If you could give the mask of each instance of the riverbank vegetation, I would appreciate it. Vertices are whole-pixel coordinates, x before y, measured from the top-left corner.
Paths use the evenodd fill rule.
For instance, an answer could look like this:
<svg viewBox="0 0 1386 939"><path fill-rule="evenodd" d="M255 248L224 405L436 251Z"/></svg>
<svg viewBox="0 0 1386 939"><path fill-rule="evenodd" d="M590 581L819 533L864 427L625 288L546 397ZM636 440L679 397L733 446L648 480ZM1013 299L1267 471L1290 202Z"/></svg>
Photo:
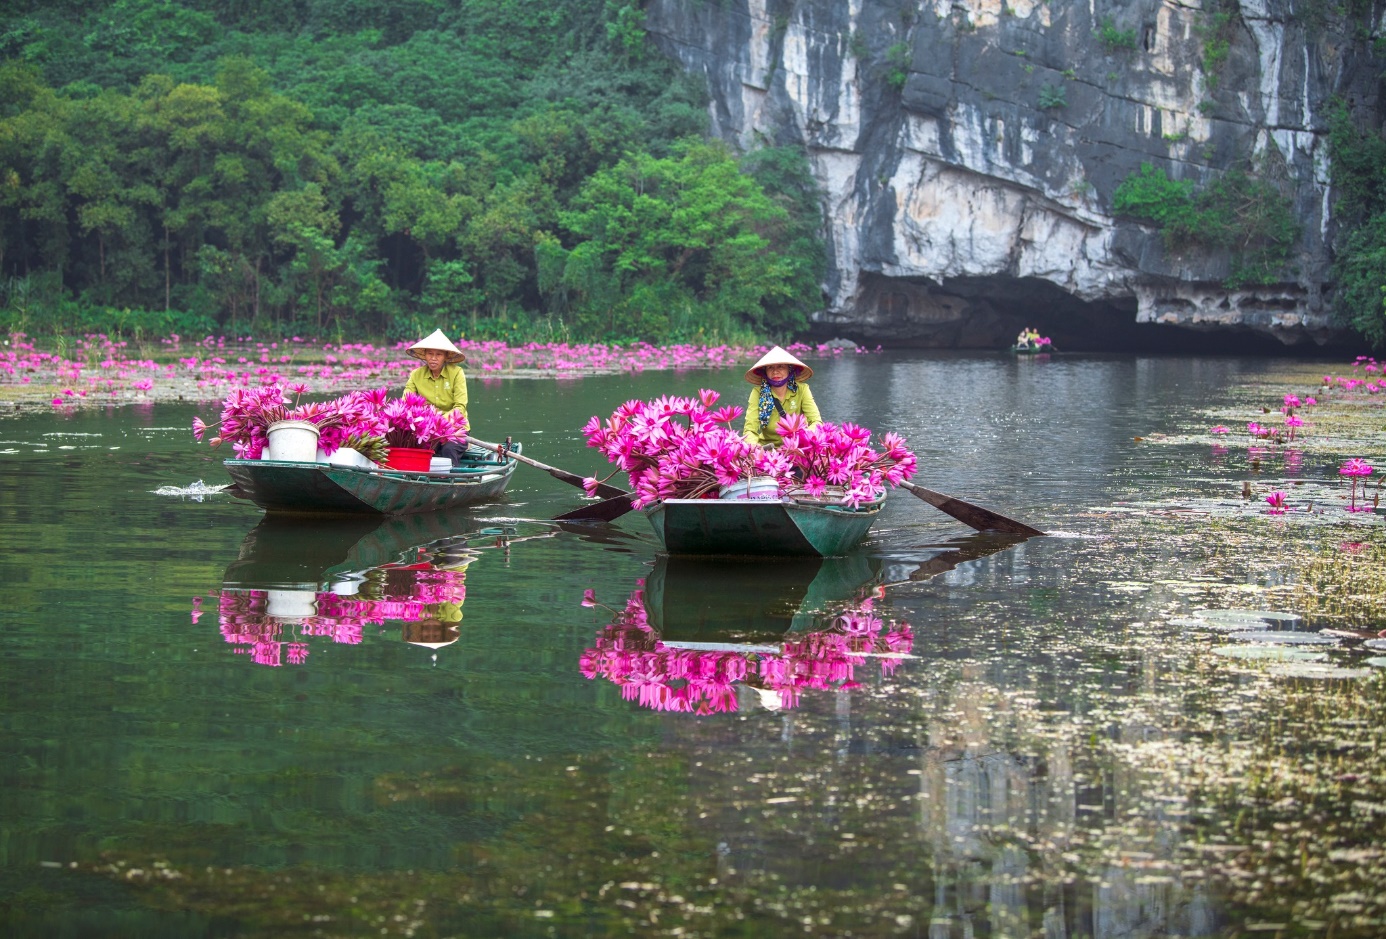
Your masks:
<svg viewBox="0 0 1386 939"><path fill-rule="evenodd" d="M803 152L766 146L741 158L707 139L703 93L674 64L647 50L637 5L619 2L305 0L287 4L217 0L123 0L100 4L70 2L10 4L0 16L0 304L0 328L26 332L160 336L170 334L405 338L442 325L452 334L491 339L710 340L795 332L821 301L818 199Z"/></svg>

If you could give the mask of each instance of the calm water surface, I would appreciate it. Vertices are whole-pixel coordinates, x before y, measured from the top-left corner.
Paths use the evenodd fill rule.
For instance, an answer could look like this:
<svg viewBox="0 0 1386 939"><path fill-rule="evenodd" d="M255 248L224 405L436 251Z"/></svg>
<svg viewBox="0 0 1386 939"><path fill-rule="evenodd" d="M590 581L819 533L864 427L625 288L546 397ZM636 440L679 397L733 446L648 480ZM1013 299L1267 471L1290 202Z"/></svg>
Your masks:
<svg viewBox="0 0 1386 939"><path fill-rule="evenodd" d="M267 524L258 509L217 495L200 501L153 494L159 487L226 483L220 455L191 441L189 421L216 408L166 405L0 419L0 696L0 910L8 935L653 935L687 922L683 935L1205 936L1240 918L1212 891L1158 870L1179 839L1178 783L1139 782L1096 748L1088 727L1123 741L1178 735L1165 716L1189 656L1178 637L1141 628L1159 611L1178 612L1179 594L1128 586L1182 578L1179 551L1130 551L1097 506L1212 487L1232 472L1208 462L1206 446L1142 447L1133 437L1206 428L1204 409L1272 366L1238 359L926 357L868 355L820 363L812 386L826 417L904 433L921 458L921 483L993 507L1058 535L1016 544L978 536L906 493L893 494L865 550L836 563L716 565L660 560L638 514L607 528L562 530L546 520L579 504L572 488L521 466L506 502L455 515L377 523ZM859 660L845 690L807 690L794 702L741 682L732 711L703 716L654 710L581 667L633 593L642 588L654 634L717 651L811 635L854 599L876 593L874 615L912 628L911 658ZM473 417L479 437L515 436L537 459L585 474L600 468L578 428L626 399L717 388L738 405L749 389L734 371L563 380L473 380Z"/></svg>

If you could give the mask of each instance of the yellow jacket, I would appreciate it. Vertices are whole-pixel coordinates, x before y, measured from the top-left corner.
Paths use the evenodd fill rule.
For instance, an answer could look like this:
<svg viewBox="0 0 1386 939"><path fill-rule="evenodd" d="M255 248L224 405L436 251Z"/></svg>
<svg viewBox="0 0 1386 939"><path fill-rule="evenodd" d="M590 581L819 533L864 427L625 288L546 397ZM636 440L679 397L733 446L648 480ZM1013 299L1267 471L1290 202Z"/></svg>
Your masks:
<svg viewBox="0 0 1386 939"><path fill-rule="evenodd" d="M766 446L778 446L783 442L777 428L780 420L780 412L772 407L769 422L762 431L759 415L760 387L752 389L746 410L743 437L746 442ZM780 403L786 414L801 413L810 427L823 421L811 391L806 384L800 383Z"/></svg>
<svg viewBox="0 0 1386 939"><path fill-rule="evenodd" d="M457 365L445 365L435 380L426 365L413 370L408 377L404 390L406 394L412 392L424 396L439 412L459 411L465 419L468 400L465 376L461 367Z"/></svg>

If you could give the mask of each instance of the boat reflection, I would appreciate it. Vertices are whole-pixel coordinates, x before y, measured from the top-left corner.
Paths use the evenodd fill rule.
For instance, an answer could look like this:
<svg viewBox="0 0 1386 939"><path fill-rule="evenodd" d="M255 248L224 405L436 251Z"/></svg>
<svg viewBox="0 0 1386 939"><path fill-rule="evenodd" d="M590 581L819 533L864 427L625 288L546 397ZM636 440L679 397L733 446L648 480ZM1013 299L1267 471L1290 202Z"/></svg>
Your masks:
<svg viewBox="0 0 1386 939"><path fill-rule="evenodd" d="M430 514L367 520L300 520L267 516L245 536L238 558L228 566L216 603L219 628L225 640L258 665L274 666L305 664L315 643L360 644L367 627L398 623L403 641L435 651L457 641L465 602L467 568L487 549L507 550L517 540L512 529L480 528L465 515ZM192 616L195 623L203 613L196 599Z"/></svg>
<svg viewBox="0 0 1386 939"><path fill-rule="evenodd" d="M977 535L914 551L912 559L885 562L861 552L835 558L736 559L659 555L651 571L619 608L605 607L613 617L579 659L585 678L605 678L620 687L623 697L653 709L704 714L735 711L757 705L773 710L795 708L805 691L839 691L859 687L857 669L869 663L888 675L912 655L913 637L909 624L886 619L875 609L889 587L920 582L1024 541L1024 537ZM590 589L584 596L584 606L604 606ZM892 583L881 582L888 571Z"/></svg>
<svg viewBox="0 0 1386 939"><path fill-rule="evenodd" d="M586 678L604 677L620 687L622 696L652 709L701 714L737 711L756 704L775 710L795 707L805 691L856 688L856 668L873 659L886 674L908 657L913 640L908 624L884 620L875 614L877 566L861 554L843 558L779 560L737 560L659 556L651 574L613 614L579 662ZM592 591L587 591L583 605L601 606Z"/></svg>

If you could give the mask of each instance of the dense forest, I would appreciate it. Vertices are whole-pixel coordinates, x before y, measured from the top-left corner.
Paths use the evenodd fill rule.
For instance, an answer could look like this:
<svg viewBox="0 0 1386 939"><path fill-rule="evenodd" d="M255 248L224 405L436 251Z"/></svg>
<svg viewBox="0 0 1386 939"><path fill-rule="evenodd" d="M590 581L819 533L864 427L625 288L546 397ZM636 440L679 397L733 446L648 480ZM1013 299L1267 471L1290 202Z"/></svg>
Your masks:
<svg viewBox="0 0 1386 939"><path fill-rule="evenodd" d="M20 0L0 5L0 327L29 332L411 337L441 326L470 338L716 340L747 334L792 335L821 303L822 249L817 193L802 151L767 147L739 157L708 137L700 86L647 47L637 0Z"/></svg>

